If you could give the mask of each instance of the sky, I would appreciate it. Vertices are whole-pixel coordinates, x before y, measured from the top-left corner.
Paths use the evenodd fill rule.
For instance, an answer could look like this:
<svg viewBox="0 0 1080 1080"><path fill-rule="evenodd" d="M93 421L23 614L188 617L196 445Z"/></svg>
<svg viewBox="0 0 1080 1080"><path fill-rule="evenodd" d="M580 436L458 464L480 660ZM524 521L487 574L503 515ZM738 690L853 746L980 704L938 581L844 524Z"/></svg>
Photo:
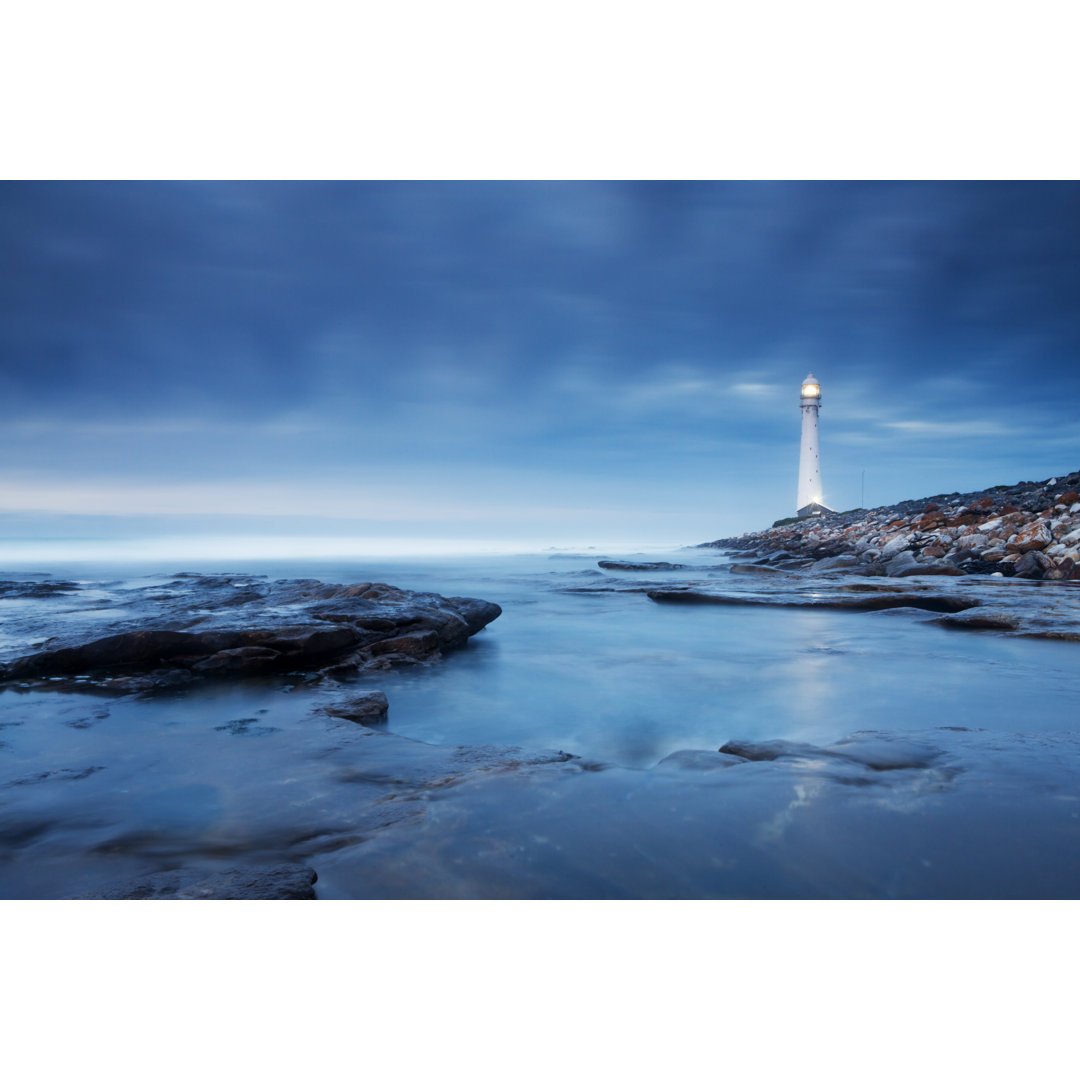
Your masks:
<svg viewBox="0 0 1080 1080"><path fill-rule="evenodd" d="M688 545L763 527L794 512L800 428L799 383L811 371L822 381L821 450L825 502L839 510L1066 473L1080 466L1080 184L1065 182L459 182L2 182L0 195L0 538L296 537L299 544L368 542L388 549Z"/></svg>

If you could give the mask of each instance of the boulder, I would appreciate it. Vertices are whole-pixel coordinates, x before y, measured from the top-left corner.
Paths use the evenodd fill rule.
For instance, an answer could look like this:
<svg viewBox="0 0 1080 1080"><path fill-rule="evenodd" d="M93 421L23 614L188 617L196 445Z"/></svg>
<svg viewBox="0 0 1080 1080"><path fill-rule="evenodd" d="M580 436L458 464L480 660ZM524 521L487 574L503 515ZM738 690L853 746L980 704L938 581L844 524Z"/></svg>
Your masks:
<svg viewBox="0 0 1080 1080"><path fill-rule="evenodd" d="M1040 520L1035 520L1017 531L1014 538L1006 545L1010 553L1022 554L1033 551L1042 549L1050 545L1052 538L1051 534L1045 523Z"/></svg>
<svg viewBox="0 0 1080 1080"><path fill-rule="evenodd" d="M882 558L889 558L905 550L910 545L911 539L907 533L902 533L887 542L881 549L880 554Z"/></svg>
<svg viewBox="0 0 1080 1080"><path fill-rule="evenodd" d="M1053 568L1053 563L1051 559L1040 551L1030 550L1020 556L1015 565L1015 573L1017 577L1032 579L1041 579L1045 571Z"/></svg>
<svg viewBox="0 0 1080 1080"><path fill-rule="evenodd" d="M885 571L888 577L906 576L907 571L914 569L920 565L911 551L905 550L895 554L885 564Z"/></svg>
<svg viewBox="0 0 1080 1080"><path fill-rule="evenodd" d="M354 695L345 699L321 706L317 711L325 715L367 725L385 720L388 713L388 701L385 693L378 691L371 691Z"/></svg>
<svg viewBox="0 0 1080 1080"><path fill-rule="evenodd" d="M910 565L903 565L894 570L891 565L888 571L889 576L895 577L928 576L960 576L965 573L953 561L938 559L924 561L915 561Z"/></svg>

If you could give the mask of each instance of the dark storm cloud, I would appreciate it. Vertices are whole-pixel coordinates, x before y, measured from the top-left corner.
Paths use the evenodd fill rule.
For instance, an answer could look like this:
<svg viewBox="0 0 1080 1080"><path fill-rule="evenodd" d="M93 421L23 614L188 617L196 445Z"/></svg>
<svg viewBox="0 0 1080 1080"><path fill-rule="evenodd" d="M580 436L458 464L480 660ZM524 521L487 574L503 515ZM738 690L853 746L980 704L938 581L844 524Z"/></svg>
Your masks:
<svg viewBox="0 0 1080 1080"><path fill-rule="evenodd" d="M689 541L784 514L794 493L798 381L812 368L825 385L822 427L826 496L849 506L859 497L863 469L877 502L1040 475L1079 464L1080 426L1073 418L1080 336L1080 185L1069 183L664 183L0 183L0 387L7 421L0 428L0 512L161 513L379 513L417 522L439 510L443 520L544 522L594 512L624 524L631 509L645 524L693 511L712 524L717 504L739 514L728 526L682 523Z"/></svg>
<svg viewBox="0 0 1080 1080"><path fill-rule="evenodd" d="M120 412L129 407L171 413L192 408L245 415L395 393L435 363L466 374L478 364L523 392L544 382L544 370L567 357L587 355L623 378L674 358L721 370L790 345L811 365L923 372L945 364L962 371L1001 361L1038 362L1043 372L1070 382L1080 331L1075 311L1080 275L1080 187L1072 184L653 184L56 184L0 186L0 347L6 400L23 410ZM347 356L333 361L334 343L345 340Z"/></svg>

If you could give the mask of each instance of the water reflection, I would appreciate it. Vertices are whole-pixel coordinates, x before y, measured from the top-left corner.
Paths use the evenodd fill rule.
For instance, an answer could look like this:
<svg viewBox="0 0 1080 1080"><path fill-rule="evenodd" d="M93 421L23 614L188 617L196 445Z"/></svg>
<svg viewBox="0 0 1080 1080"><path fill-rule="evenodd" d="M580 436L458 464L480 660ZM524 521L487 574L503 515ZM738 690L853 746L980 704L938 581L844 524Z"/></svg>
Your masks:
<svg viewBox="0 0 1080 1080"><path fill-rule="evenodd" d="M424 563L248 566L271 577L318 577L335 581L387 580L405 587L492 599L504 606L504 615L441 665L364 676L360 688L384 690L390 700L389 732L446 747L496 744L563 751L641 771L685 747L714 751L729 739L794 739L825 745L861 728L900 732L946 725L1033 737L1076 724L1080 645L944 632L926 612L905 610L857 612L758 607L678 607L653 604L642 592L571 593L567 582L597 579L594 558ZM383 802L390 777L423 775L415 744L385 740L377 771L357 756L366 735L350 723L312 716L327 688L257 680L240 685L213 684L147 701L9 689L0 692L0 879L5 895L55 895L77 870L88 880L114 873L226 853L347 852L365 836L357 792L378 792L379 814L461 815L478 828L497 803ZM883 836L899 817L915 817L955 785L941 769L869 780L812 762L775 768L755 764L724 771L725 794L748 814L743 832L715 840L716 789L689 790L686 777L637 772L634 783L617 769L580 782L581 771L546 790L544 805L601 816L606 798L635 799L639 809L688 819L693 858L714 867L695 882L685 861L677 869L687 895L723 885L734 859L760 859L747 848L783 851L789 870L801 857L792 851L808 828L820 852L832 820L858 836L844 799L859 786L862 812L878 815ZM6 628L14 647L48 633L56 599L14 608ZM550 829L531 828L552 849L536 865L553 868L572 830L557 814ZM651 895L648 859L631 873L625 852L618 859L628 895ZM589 856L579 845L581 895L604 886L584 884ZM645 845L671 842L639 819ZM595 823L596 858L612 837ZM65 595L62 608L82 619L85 609ZM116 586L94 591L94 606L116 593ZM722 573L704 569L686 574L687 582ZM624 587L629 579L612 574L599 579ZM791 880L770 877L782 896ZM1058 751L1050 748L1025 783Z"/></svg>

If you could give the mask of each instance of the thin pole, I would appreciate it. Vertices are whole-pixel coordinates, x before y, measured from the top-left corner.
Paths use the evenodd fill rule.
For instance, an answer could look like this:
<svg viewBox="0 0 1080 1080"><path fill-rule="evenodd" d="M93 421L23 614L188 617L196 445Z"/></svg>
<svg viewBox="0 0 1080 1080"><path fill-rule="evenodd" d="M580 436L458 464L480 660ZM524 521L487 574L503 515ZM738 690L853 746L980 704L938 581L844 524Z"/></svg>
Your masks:
<svg viewBox="0 0 1080 1080"><path fill-rule="evenodd" d="M863 471L862 469L861 480L860 507L865 509L865 468Z"/></svg>

